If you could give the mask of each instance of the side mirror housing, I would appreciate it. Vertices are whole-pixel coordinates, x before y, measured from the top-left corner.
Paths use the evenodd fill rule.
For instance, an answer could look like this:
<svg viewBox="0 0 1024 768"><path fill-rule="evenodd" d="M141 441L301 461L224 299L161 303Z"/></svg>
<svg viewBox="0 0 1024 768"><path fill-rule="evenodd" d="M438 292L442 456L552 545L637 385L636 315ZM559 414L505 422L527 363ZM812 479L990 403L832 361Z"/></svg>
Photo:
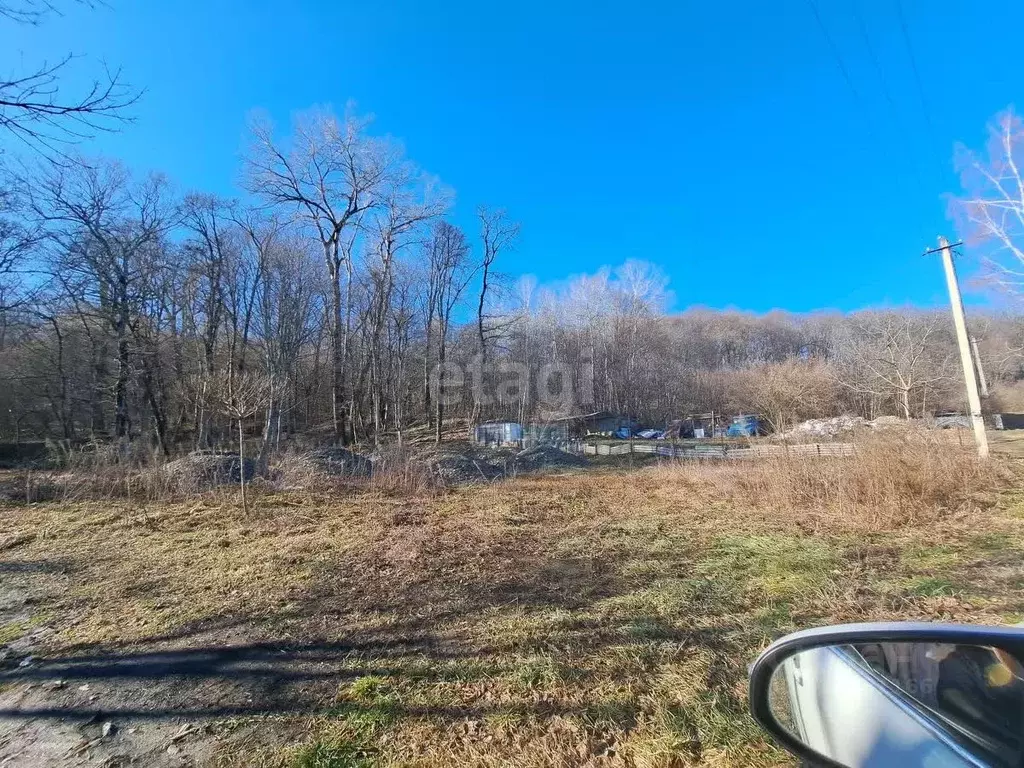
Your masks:
<svg viewBox="0 0 1024 768"><path fill-rule="evenodd" d="M750 706L752 715L783 747L811 764L842 768L893 767L947 768L1024 765L1024 629L912 623L845 624L791 634L770 645L750 667Z"/></svg>

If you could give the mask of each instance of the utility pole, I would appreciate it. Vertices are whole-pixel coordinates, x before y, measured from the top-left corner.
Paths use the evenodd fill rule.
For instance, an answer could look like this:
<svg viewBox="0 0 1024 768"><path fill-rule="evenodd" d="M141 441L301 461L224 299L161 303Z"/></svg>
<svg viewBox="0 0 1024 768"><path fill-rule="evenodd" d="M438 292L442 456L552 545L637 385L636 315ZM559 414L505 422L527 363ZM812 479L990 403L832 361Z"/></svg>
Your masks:
<svg viewBox="0 0 1024 768"><path fill-rule="evenodd" d="M926 252L931 253L941 251L944 269L965 381L970 415L980 458L987 458L989 454L988 444L981 412L981 407L962 301L949 242L943 237L939 237L939 247Z"/></svg>
<svg viewBox="0 0 1024 768"><path fill-rule="evenodd" d="M972 334L970 338L970 342L979 382L980 388L980 394L982 398L988 398L989 394L988 387L979 352L977 338Z"/></svg>

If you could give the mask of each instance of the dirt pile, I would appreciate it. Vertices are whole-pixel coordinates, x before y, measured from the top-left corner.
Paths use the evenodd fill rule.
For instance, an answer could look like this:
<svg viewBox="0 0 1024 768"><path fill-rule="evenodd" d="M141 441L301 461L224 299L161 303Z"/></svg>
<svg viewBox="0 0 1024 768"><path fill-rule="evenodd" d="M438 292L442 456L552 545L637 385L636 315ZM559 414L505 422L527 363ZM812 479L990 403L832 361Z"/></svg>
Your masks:
<svg viewBox="0 0 1024 768"><path fill-rule="evenodd" d="M369 477L372 472L372 461L367 457L344 448L338 447L325 447L310 452L303 457L313 465L315 469L332 476L344 476Z"/></svg>
<svg viewBox="0 0 1024 768"><path fill-rule="evenodd" d="M160 468L164 480L176 491L183 494L202 492L220 486L240 483L243 475L248 482L256 475L256 464L254 460L247 458L241 463L238 454L192 453L171 462Z"/></svg>
<svg viewBox="0 0 1024 768"><path fill-rule="evenodd" d="M456 484L480 482L489 482L504 476L506 472L505 467L486 460L481 457L463 454L449 454L438 457L432 464L432 469L439 479L446 484Z"/></svg>
<svg viewBox="0 0 1024 768"><path fill-rule="evenodd" d="M568 453L553 446L541 445L516 452L508 449L480 450L475 447L468 447L457 452L446 452L431 459L429 463L435 475L445 484L454 484L488 482L505 477L521 474L586 467L590 464L585 458Z"/></svg>
<svg viewBox="0 0 1024 768"><path fill-rule="evenodd" d="M513 459L513 467L517 473L549 470L587 467L590 463L586 458L569 453L550 445L540 445L520 451Z"/></svg>

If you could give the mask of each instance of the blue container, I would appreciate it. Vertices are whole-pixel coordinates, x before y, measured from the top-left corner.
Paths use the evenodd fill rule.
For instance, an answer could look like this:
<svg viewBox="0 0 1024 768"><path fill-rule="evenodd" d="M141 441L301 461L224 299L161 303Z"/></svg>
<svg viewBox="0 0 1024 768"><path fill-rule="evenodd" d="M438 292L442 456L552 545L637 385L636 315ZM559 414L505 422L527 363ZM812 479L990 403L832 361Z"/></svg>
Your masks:
<svg viewBox="0 0 1024 768"><path fill-rule="evenodd" d="M728 437L750 437L765 434L759 417L755 415L742 415L733 418L731 425L727 429L726 433Z"/></svg>

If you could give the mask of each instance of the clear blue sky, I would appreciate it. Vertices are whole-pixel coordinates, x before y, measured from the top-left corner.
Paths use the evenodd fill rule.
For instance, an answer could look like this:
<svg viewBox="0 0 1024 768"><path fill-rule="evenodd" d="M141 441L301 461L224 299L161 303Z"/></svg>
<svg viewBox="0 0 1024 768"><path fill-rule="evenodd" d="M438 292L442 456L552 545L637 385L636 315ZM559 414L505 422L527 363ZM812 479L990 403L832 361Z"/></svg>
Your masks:
<svg viewBox="0 0 1024 768"><path fill-rule="evenodd" d="M109 7L71 9L36 30L0 23L0 64L5 70L70 51L84 55L75 65L84 73L101 60L123 67L127 80L145 89L135 124L92 145L141 169L162 169L181 187L235 195L246 117L253 108L266 109L283 126L294 111L325 103L341 111L348 100L377 116L376 129L402 139L410 156L457 190L455 221L474 231L473 212L479 203L505 207L524 226L520 247L504 264L505 272L535 274L543 283L636 257L657 263L670 275L678 309L690 304L765 309L855 308L884 303L940 304L944 299L940 264L920 255L939 233L953 233L942 195L958 188L951 161L954 141L981 146L988 118L1020 97L1024 76L1018 45L1024 26L1024 4L1016 0L901 0L930 118L923 109L893 0L815 0L855 87L853 95L806 0L618 3L521 0L513 3L448 0L433 3L339 0L156 2L109 0ZM878 63L869 55L854 9L858 7ZM885 97L879 67L896 111Z"/></svg>

